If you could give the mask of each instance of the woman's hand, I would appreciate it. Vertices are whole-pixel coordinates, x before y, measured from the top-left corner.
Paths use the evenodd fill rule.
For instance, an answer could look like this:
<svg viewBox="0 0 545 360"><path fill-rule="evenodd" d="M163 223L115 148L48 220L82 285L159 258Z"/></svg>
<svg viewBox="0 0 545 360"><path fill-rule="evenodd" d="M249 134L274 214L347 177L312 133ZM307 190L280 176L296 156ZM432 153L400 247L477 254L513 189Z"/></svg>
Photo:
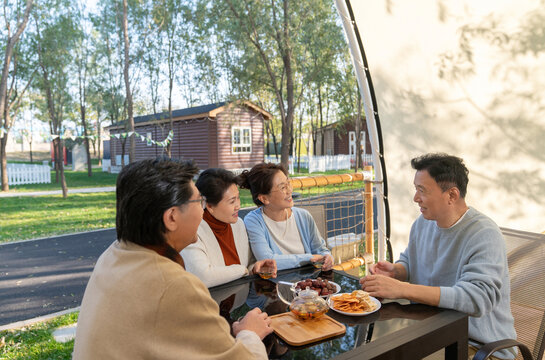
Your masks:
<svg viewBox="0 0 545 360"><path fill-rule="evenodd" d="M315 254L314 256L313 254L310 261L313 263L322 263L322 265L321 269L324 271L328 271L332 269L333 265L333 260L332 256L328 254L324 255L319 255Z"/></svg>
<svg viewBox="0 0 545 360"><path fill-rule="evenodd" d="M262 269L265 270L272 270L269 272L272 272L272 277L275 278L277 277L277 265L275 260L273 259L265 259L263 260L257 261L254 265L252 272L254 274L258 274Z"/></svg>
<svg viewBox="0 0 545 360"><path fill-rule="evenodd" d="M259 308L255 308L248 312L241 321L234 322L232 326L233 330L233 334L236 336L240 331L245 330L249 330L255 332L262 340L269 334L274 330L270 327L271 321L266 312L262 312Z"/></svg>

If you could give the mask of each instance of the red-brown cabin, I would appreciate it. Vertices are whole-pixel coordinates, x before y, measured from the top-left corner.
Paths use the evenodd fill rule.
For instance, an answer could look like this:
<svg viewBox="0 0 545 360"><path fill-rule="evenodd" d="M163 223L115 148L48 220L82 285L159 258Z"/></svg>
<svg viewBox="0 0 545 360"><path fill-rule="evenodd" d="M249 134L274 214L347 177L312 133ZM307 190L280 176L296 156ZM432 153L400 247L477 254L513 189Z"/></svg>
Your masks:
<svg viewBox="0 0 545 360"><path fill-rule="evenodd" d="M223 102L172 111L173 123L173 135L171 150L171 158L193 159L200 168L220 167L232 170L236 170L250 168L257 163L264 161L264 121L272 119L272 114L249 102L245 101L228 103ZM170 130L170 122L167 111L162 113L134 117L136 137L136 147L135 156L136 160L152 158L166 154L165 147L141 138L141 135L157 142L165 141ZM121 165L122 144L123 139L116 139L115 134L127 134L125 124L108 126L111 137L110 146L112 165L117 166ZM128 163L129 140L125 145L125 164Z"/></svg>

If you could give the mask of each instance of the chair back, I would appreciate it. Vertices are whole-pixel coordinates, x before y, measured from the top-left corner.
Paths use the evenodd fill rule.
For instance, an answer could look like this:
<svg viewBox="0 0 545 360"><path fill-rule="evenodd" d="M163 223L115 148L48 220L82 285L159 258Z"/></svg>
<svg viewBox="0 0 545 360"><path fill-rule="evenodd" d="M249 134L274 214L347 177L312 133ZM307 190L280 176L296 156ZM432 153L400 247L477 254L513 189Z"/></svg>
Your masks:
<svg viewBox="0 0 545 360"><path fill-rule="evenodd" d="M518 341L526 345L532 352L533 358L537 360L541 359L545 360L543 356L545 347L545 235L502 228L502 232L505 239L511 285L511 310L514 317Z"/></svg>
<svg viewBox="0 0 545 360"><path fill-rule="evenodd" d="M307 205L297 204L296 206L304 209L308 211L312 216L317 226L321 236L327 241L327 226L324 205L319 204L313 205Z"/></svg>

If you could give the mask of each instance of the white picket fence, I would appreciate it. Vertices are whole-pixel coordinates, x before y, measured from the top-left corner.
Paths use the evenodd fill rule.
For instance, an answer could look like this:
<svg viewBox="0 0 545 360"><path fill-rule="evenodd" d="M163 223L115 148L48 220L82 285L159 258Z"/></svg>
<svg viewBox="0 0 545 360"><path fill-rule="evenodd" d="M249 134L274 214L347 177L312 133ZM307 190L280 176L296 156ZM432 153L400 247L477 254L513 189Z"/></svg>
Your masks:
<svg viewBox="0 0 545 360"><path fill-rule="evenodd" d="M49 165L23 164L9 164L8 162L7 166L8 184L11 185L31 184L42 183L51 183L51 170Z"/></svg>
<svg viewBox="0 0 545 360"><path fill-rule="evenodd" d="M354 165L355 159L355 155L336 155L314 156L305 156L300 156L300 167L309 170L309 173L318 172L324 172L330 170L350 170ZM289 173L294 174L294 169L297 165L298 157L289 157ZM265 156L265 161L267 162L280 163L280 157L276 158L276 156ZM372 164L372 155L362 154L362 160L368 164Z"/></svg>

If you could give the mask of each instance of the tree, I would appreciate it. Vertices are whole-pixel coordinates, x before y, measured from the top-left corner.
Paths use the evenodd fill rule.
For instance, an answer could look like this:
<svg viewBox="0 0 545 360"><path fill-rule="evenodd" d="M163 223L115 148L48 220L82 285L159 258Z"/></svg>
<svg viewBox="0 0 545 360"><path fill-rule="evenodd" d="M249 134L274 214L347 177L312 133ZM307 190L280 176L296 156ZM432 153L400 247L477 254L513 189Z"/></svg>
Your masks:
<svg viewBox="0 0 545 360"><path fill-rule="evenodd" d="M92 65L93 74L91 80L92 95L91 104L97 115L97 132L100 137L101 123L109 121L113 124L121 124L126 118L126 101L124 87L124 75L123 46L124 40L122 27L120 26L122 17L119 1L104 0L98 3L98 15L89 15L94 29L92 41L95 51L92 60ZM124 165L124 156L122 156L122 165ZM122 146L123 152L126 148Z"/></svg>
<svg viewBox="0 0 545 360"><path fill-rule="evenodd" d="M127 106L127 111L128 117L127 119L130 145L129 146L129 162L131 163L135 161L135 142L134 129L133 106L133 102L131 89L129 75L130 59L129 61L130 54L129 56L130 45L129 41L128 24L128 9L127 0L123 0L123 24L124 46L124 68L123 72L126 92ZM124 162L122 156L122 163Z"/></svg>
<svg viewBox="0 0 545 360"><path fill-rule="evenodd" d="M34 37L34 46L38 59L40 76L36 80L35 86L42 94L44 101L39 107L42 112L47 114L49 120L50 130L53 140L56 175L56 181L61 183L63 198L67 197L68 191L64 174L63 143L62 139L63 133L63 122L65 115L72 110L72 101L69 91L69 83L70 79L69 68L73 60L72 51L76 43L75 39L76 29L73 20L73 14L69 1L63 2L54 1L53 3L45 3L34 14L36 26Z"/></svg>
<svg viewBox="0 0 545 360"><path fill-rule="evenodd" d="M273 0L269 2L254 2L247 0L222 0L209 5L201 5L201 8L207 8L210 12L209 18L215 19L213 23L205 23L223 48L230 49L229 56L225 57L223 65L231 75L230 82L235 90L235 95L253 94L259 89L264 88L271 92L276 100L275 110L279 115L282 126L281 162L287 167L293 134L293 123L295 111L301 100L302 93L315 79L325 64L335 62L335 46L331 52L325 47L321 47L315 63L309 61L310 55L308 47L317 44L308 41L309 38L316 39L332 37L332 33L326 33L323 29L332 29L341 36L334 36L342 42L342 31L336 23L334 7L332 3L316 0L301 2L290 0ZM330 27L315 25L326 22Z"/></svg>
<svg viewBox="0 0 545 360"><path fill-rule="evenodd" d="M0 151L2 192L9 190L9 186L7 176L7 166L6 147L9 131L13 124L9 116L9 107L8 86L10 65L14 49L27 25L34 0L27 0L25 10L21 17L19 9L15 8L15 33L11 33L11 20L5 15L9 13L8 8L8 3L4 1L4 11L7 34L7 38L5 47L4 60L0 81L0 118L1 116L0 126L5 132L0 133ZM8 111L5 110L7 106Z"/></svg>
<svg viewBox="0 0 545 360"><path fill-rule="evenodd" d="M77 74L77 87L78 89L77 96L80 113L81 124L83 128L84 144L86 152L87 162L87 168L88 176L92 177L92 165L90 152L89 137L87 114L87 100L89 83L88 82L89 73L90 43L89 39L90 35L90 28L83 8L79 8L75 14L77 16L79 27L76 33L75 59L74 63L75 71Z"/></svg>

